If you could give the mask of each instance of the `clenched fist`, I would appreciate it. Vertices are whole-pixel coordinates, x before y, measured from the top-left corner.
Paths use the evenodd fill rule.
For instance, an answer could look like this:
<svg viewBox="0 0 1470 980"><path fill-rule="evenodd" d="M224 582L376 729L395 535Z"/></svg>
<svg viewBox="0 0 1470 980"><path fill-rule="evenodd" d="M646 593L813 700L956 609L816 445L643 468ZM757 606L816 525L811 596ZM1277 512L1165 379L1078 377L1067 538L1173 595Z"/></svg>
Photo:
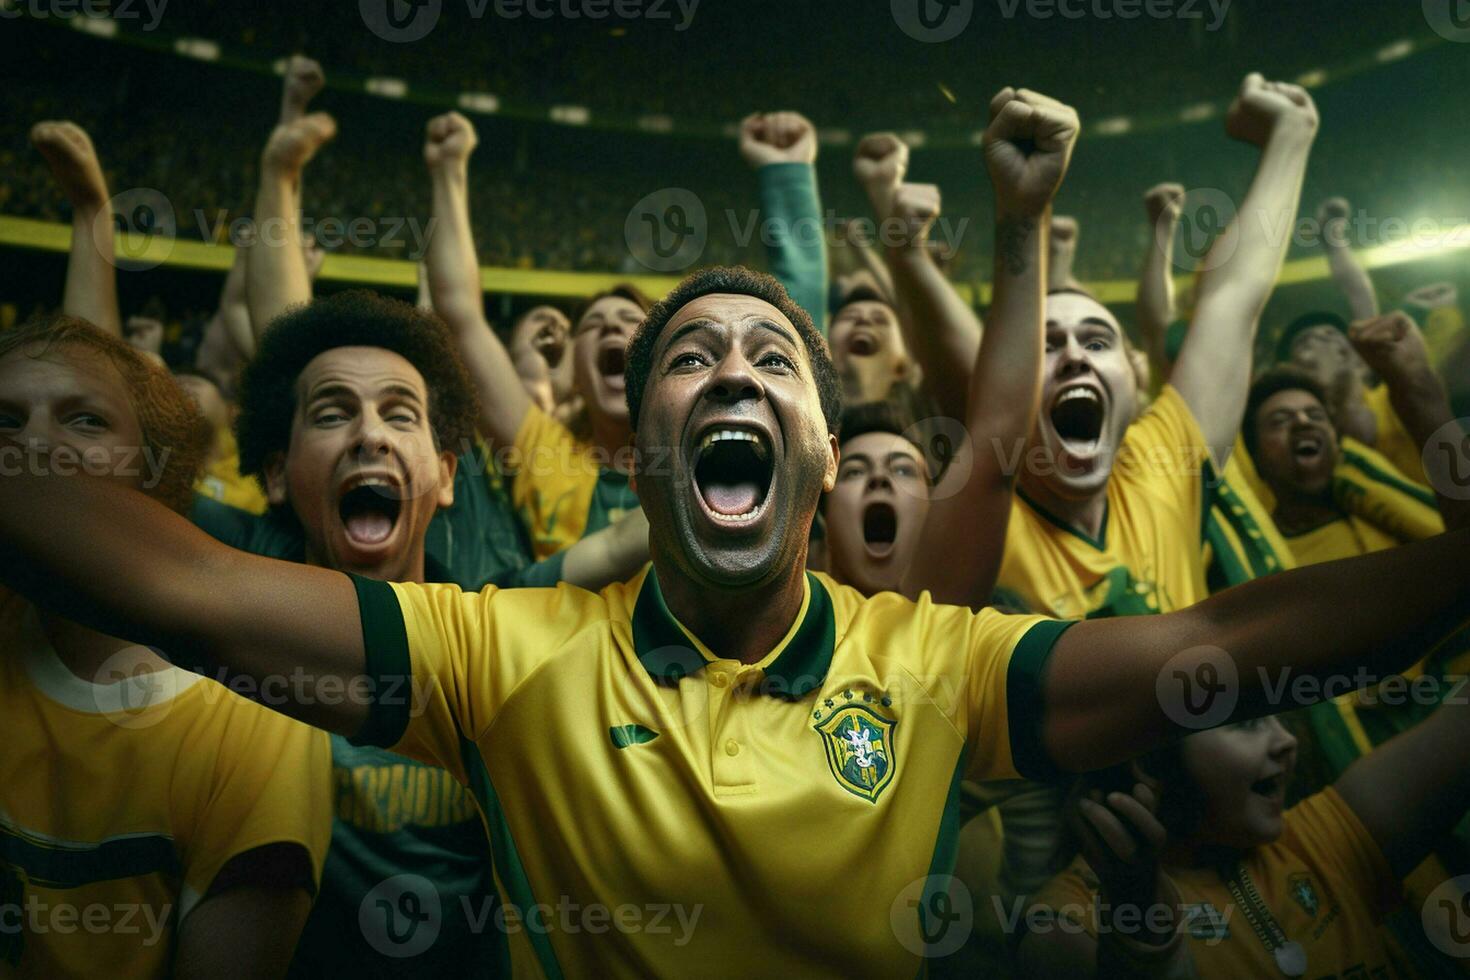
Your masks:
<svg viewBox="0 0 1470 980"><path fill-rule="evenodd" d="M427 125L424 149L424 159L431 171L451 167L462 168L467 167L469 158L478 144L477 132L468 118L457 112L451 112L432 119Z"/></svg>
<svg viewBox="0 0 1470 980"><path fill-rule="evenodd" d="M1309 136L1315 134L1319 121L1315 104L1305 88L1290 83L1266 81L1260 73L1252 73L1243 80L1239 93L1229 108L1226 118L1227 135L1235 139L1262 147L1280 126L1291 126Z"/></svg>
<svg viewBox="0 0 1470 980"><path fill-rule="evenodd" d="M1355 322L1349 329L1349 341L1363 359L1390 387L1423 377L1432 371L1426 346L1418 327L1408 315L1402 312L1394 312L1368 320Z"/></svg>
<svg viewBox="0 0 1470 980"><path fill-rule="evenodd" d="M47 162L53 177L75 210L101 208L109 199L107 185L95 148L88 134L76 124L68 121L45 121L35 125L30 132L31 142Z"/></svg>
<svg viewBox="0 0 1470 980"><path fill-rule="evenodd" d="M740 146L741 154L748 164L755 168L778 163L798 163L813 164L817 157L817 143L816 132L811 122L799 113L786 111L766 114L757 113L746 118L741 125Z"/></svg>
<svg viewBox="0 0 1470 980"><path fill-rule="evenodd" d="M312 59L299 55L293 55L287 62L285 70L281 108L280 123L289 123L301 117L310 101L324 87L325 77L321 65Z"/></svg>
<svg viewBox="0 0 1470 980"><path fill-rule="evenodd" d="M1081 125L1075 110L1055 100L1030 90L1007 87L995 96L990 105L991 121L984 135L984 152L996 198L997 212L1024 215L1039 215L1052 203L1067 171Z"/></svg>
<svg viewBox="0 0 1470 980"><path fill-rule="evenodd" d="M886 132L866 135L857 145L853 162L854 176L863 188L880 220L888 218L894 193L903 182L908 168L909 148L896 134Z"/></svg>
<svg viewBox="0 0 1470 980"><path fill-rule="evenodd" d="M323 146L336 136L337 128L335 120L323 111L303 116L289 123L280 124L274 129L262 154L262 171L296 179Z"/></svg>
<svg viewBox="0 0 1470 980"><path fill-rule="evenodd" d="M1168 217L1172 221L1177 220L1182 213L1186 197L1186 190L1182 185L1175 183L1162 183L1147 191L1144 198L1146 211L1151 228L1157 226L1162 218Z"/></svg>
<svg viewBox="0 0 1470 980"><path fill-rule="evenodd" d="M924 248L927 242L929 232L941 209L941 196L938 186L930 184L901 184L893 192L889 213L884 226L884 243L893 247Z"/></svg>

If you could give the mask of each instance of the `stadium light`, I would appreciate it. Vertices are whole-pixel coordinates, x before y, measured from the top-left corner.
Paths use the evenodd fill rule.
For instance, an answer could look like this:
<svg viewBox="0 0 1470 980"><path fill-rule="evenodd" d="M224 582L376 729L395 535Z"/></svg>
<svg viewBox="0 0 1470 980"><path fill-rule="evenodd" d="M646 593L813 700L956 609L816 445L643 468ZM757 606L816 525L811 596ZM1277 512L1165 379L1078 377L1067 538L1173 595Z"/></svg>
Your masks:
<svg viewBox="0 0 1470 980"><path fill-rule="evenodd" d="M1108 136L1125 134L1132 130L1132 121L1127 117L1112 117L1098 122L1093 128L1100 135Z"/></svg>
<svg viewBox="0 0 1470 980"><path fill-rule="evenodd" d="M407 83L401 79L389 77L368 77L363 84L368 93L387 98L400 99L404 97L408 90Z"/></svg>
<svg viewBox="0 0 1470 980"><path fill-rule="evenodd" d="M118 34L118 23L109 17L99 17L81 16L72 19L71 23L74 28L82 32L101 38L112 39Z"/></svg>
<svg viewBox="0 0 1470 980"><path fill-rule="evenodd" d="M1378 51L1376 57L1379 62L1387 63L1403 59L1413 53L1414 48L1412 42L1406 39L1386 46Z"/></svg>
<svg viewBox="0 0 1470 980"><path fill-rule="evenodd" d="M487 93L473 93L467 92L460 95L458 99L459 106L468 111L485 114L493 114L498 112L500 108L500 101L497 96Z"/></svg>
<svg viewBox="0 0 1470 980"><path fill-rule="evenodd" d="M555 105L550 108L549 115L551 121L566 125L582 126L587 124L590 120L591 115L590 110L585 107L576 105Z"/></svg>
<svg viewBox="0 0 1470 980"><path fill-rule="evenodd" d="M1298 84L1304 87L1311 88L1315 88L1320 86L1326 82L1327 78L1327 73L1322 69L1314 69L1300 75L1297 80Z"/></svg>
<svg viewBox="0 0 1470 980"><path fill-rule="evenodd" d="M641 131L656 133L669 133L673 131L674 121L670 116L661 114L650 114L637 118L637 126Z"/></svg>
<svg viewBox="0 0 1470 980"><path fill-rule="evenodd" d="M1217 109L1212 103L1204 102L1191 105L1182 110L1180 114L1180 119L1185 122L1199 122L1213 117Z"/></svg>
<svg viewBox="0 0 1470 980"><path fill-rule="evenodd" d="M218 61L220 54L219 45L213 41L197 38L181 37L176 39L173 46L176 53L182 56L208 62Z"/></svg>
<svg viewBox="0 0 1470 980"><path fill-rule="evenodd" d="M927 135L924 131L910 130L899 134L901 140L906 143L909 147L915 149L923 147L927 142Z"/></svg>

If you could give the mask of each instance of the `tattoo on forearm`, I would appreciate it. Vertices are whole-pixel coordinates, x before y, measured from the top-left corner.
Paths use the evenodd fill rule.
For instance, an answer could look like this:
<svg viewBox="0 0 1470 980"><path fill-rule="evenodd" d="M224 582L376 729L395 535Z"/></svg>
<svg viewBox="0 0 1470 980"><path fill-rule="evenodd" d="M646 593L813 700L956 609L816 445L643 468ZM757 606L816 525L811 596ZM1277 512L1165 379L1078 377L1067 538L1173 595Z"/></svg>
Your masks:
<svg viewBox="0 0 1470 980"><path fill-rule="evenodd" d="M1018 276L1027 271L1026 241L1035 230L1035 220L1030 218L1003 218L997 229L997 249L1008 274Z"/></svg>

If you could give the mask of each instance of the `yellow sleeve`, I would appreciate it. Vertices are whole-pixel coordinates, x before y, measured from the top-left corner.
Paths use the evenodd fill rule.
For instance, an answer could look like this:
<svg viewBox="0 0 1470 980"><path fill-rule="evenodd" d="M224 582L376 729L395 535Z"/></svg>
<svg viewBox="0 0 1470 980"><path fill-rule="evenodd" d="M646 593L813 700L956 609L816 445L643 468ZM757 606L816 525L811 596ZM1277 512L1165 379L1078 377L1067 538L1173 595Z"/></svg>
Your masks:
<svg viewBox="0 0 1470 980"><path fill-rule="evenodd" d="M228 712L214 757L207 792L200 792L201 805L191 821L188 840L181 841L184 887L180 919L206 895L220 870L233 858L267 844L298 844L309 856L313 891L319 884L331 833L332 818L330 741L327 734L227 692L209 708L213 713Z"/></svg>
<svg viewBox="0 0 1470 980"><path fill-rule="evenodd" d="M1167 385L1145 414L1129 427L1115 462L1114 474L1155 498L1187 504L1186 513L1194 517L1186 530L1186 538L1197 538L1203 523L1204 489L1204 469L1210 454L1203 435L1191 411L1175 387Z"/></svg>
<svg viewBox="0 0 1470 980"><path fill-rule="evenodd" d="M1390 868L1380 848L1335 789L1330 787L1305 799L1287 813L1281 843L1283 847L1302 858L1341 895L1358 895L1376 913L1382 915L1401 899L1402 887Z"/></svg>
<svg viewBox="0 0 1470 980"><path fill-rule="evenodd" d="M516 456L511 499L530 533L536 559L546 558L576 543L584 533L599 474L597 459L564 426L534 404L528 410L515 439Z"/></svg>
<svg viewBox="0 0 1470 980"><path fill-rule="evenodd" d="M1406 477L1386 455L1365 445L1350 437L1343 437L1338 462L1333 474L1333 495L1339 507L1402 542L1420 540L1442 533L1445 529L1433 492L1426 486Z"/></svg>
<svg viewBox="0 0 1470 980"><path fill-rule="evenodd" d="M976 781L1017 778L1044 779L1058 773L1042 746L1043 670L1058 637L1074 623L1032 615L1008 615L989 608L976 613L960 607L933 604L925 594L913 610L921 622L920 649L935 659L919 668L933 675L963 664L961 717L955 719L969 746L967 777ZM956 638L963 638L966 653L962 659L952 655Z"/></svg>
<svg viewBox="0 0 1470 980"><path fill-rule="evenodd" d="M385 748L449 771L464 783L463 745L479 742L521 682L553 658L571 634L583 626L608 618L602 597L571 587L502 590L490 585L480 592L465 592L452 585L391 584L354 576L364 632L366 670L372 701L368 721L351 742Z"/></svg>

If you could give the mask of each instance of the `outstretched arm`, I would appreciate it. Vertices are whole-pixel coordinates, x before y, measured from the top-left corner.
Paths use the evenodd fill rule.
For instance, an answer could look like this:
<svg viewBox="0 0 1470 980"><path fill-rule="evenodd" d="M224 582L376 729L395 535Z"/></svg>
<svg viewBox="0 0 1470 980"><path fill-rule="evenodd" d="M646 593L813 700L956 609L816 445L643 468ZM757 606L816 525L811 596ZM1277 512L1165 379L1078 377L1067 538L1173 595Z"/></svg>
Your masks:
<svg viewBox="0 0 1470 980"><path fill-rule="evenodd" d="M772 274L785 286L793 301L806 310L821 333L826 334L827 292L827 252L825 235L821 231L821 207L815 172L818 144L815 128L803 115L790 111L751 115L742 122L740 150L747 163L756 170L760 188L761 212L771 233L769 255Z"/></svg>
<svg viewBox="0 0 1470 980"><path fill-rule="evenodd" d="M1168 360L1166 346L1168 326L1176 319L1175 287L1171 266L1175 236L1186 193L1182 185L1167 183L1155 186L1145 194L1145 205L1151 231L1150 245L1146 250L1138 288L1136 311L1140 330L1155 371L1167 378L1172 367Z"/></svg>
<svg viewBox="0 0 1470 980"><path fill-rule="evenodd" d="M1263 148L1254 181L1238 213L1204 259L1194 317L1171 378L1198 423L1219 467L1223 468L1237 436L1249 388L1254 332L1277 278L1290 241L1309 153L1319 121L1311 97L1300 86L1267 82L1257 73L1247 77L1227 117L1227 132L1233 137Z"/></svg>
<svg viewBox="0 0 1470 980"><path fill-rule="evenodd" d="M895 212L908 162L908 147L892 133L882 133L866 136L859 145L854 159L854 174L868 195L880 228L879 240L885 244L905 342L923 370L925 385L944 413L954 418L965 418L970 379L980 347L981 325L977 315L955 290L929 253L928 238L904 233L914 215Z"/></svg>
<svg viewBox="0 0 1470 980"><path fill-rule="evenodd" d="M1416 445L1427 448L1429 471L1440 475L1431 478L1439 509L1447 528L1470 527L1470 501L1444 492L1446 488L1455 485L1453 474L1470 470L1470 437L1457 422L1443 381L1430 362L1428 351L1419 328L1406 313L1397 312L1352 324L1349 337L1356 351L1387 385L1392 407Z"/></svg>
<svg viewBox="0 0 1470 980"><path fill-rule="evenodd" d="M1349 229L1350 205L1344 198L1336 197L1324 202L1319 209L1318 216L1323 246L1326 251L1333 279L1348 301L1354 320L1364 320L1376 317L1379 312L1378 302L1372 281L1367 271L1356 258L1350 246Z"/></svg>
<svg viewBox="0 0 1470 980"><path fill-rule="evenodd" d="M1059 637L1045 672L1043 742L1053 762L1066 771L1089 771L1135 757L1181 734L1228 721L1284 711L1320 699L1320 694L1303 698L1331 677L1341 684L1364 673L1383 678L1411 665L1470 619L1470 578L1464 574L1470 531L1455 531L1416 543L1360 557L1293 570L1226 590L1188 609L1164 615L1087 621L1074 625Z"/></svg>
<svg viewBox="0 0 1470 980"><path fill-rule="evenodd" d="M468 161L477 144L477 134L469 119L454 112L432 119L428 125L424 153L431 180L433 203L433 228L426 259L429 288L434 309L444 319L456 336L459 349L476 387L480 406L479 427L486 439L496 445L511 445L532 403L523 386L511 356L485 320L480 275L469 214L468 187Z"/></svg>
<svg viewBox="0 0 1470 980"><path fill-rule="evenodd" d="M114 237L109 190L96 151L88 134L73 122L46 121L36 124L31 131L30 140L46 161L54 179L69 201L72 211L72 235L62 308L64 313L88 321L114 336L122 336L122 329L117 296Z"/></svg>
<svg viewBox="0 0 1470 980"><path fill-rule="evenodd" d="M82 475L41 475L53 470L48 456L0 480L0 581L45 606L108 634L122 636L277 687L285 677L296 698L279 709L309 724L350 736L365 722L371 697L360 686L366 660L355 589L347 575L319 568L258 557L228 548L158 502L104 478ZM0 438L0 453L17 458L28 449L17 442Z"/></svg>
<svg viewBox="0 0 1470 980"><path fill-rule="evenodd" d="M914 563L905 577L904 591L911 596L928 589L938 602L978 607L987 602L1000 569L1016 474L1006 463L1027 440L1038 410L1043 358L1047 247L1051 205L1065 175L1080 127L1076 111L1037 93L1006 88L991 103L991 122L985 137L985 154L996 198L995 289L989 324L973 369L965 419L969 438L963 441L933 497L919 548L926 560ZM925 229L938 213L938 189L903 185L897 196L896 213L916 213Z"/></svg>
<svg viewBox="0 0 1470 980"><path fill-rule="evenodd" d="M1333 786L1358 817L1371 839L1378 842L1396 876L1404 876L1414 869L1463 817L1470 794L1470 687L1462 675L1456 687L1429 718L1352 763Z"/></svg>
<svg viewBox="0 0 1470 980"><path fill-rule="evenodd" d="M312 274L303 247L300 218L302 177L306 167L323 145L336 136L336 122L325 113L304 114L305 106L325 81L319 65L309 59L294 55L288 63L280 118L262 154L259 183L255 205L255 234L247 256L246 293L253 336L258 341L273 320L290 307L310 302Z"/></svg>

